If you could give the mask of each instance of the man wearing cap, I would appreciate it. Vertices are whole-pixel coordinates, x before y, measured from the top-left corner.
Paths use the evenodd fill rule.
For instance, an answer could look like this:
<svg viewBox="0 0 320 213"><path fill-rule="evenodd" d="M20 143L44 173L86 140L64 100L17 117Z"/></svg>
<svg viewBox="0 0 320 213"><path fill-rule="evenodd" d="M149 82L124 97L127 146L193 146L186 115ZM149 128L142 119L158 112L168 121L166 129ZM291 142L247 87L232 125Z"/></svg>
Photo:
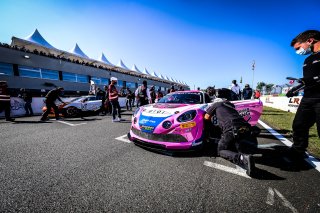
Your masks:
<svg viewBox="0 0 320 213"><path fill-rule="evenodd" d="M110 78L111 82L108 89L109 96L109 100L112 106L112 114L113 118L112 122L120 122L121 120L121 110L120 105L118 99L118 91L116 87L117 83L117 79L116 77L112 77ZM116 115L118 115L117 117L116 119Z"/></svg>
<svg viewBox="0 0 320 213"><path fill-rule="evenodd" d="M45 97L45 102L47 110L44 112L40 120L42 121L46 121L47 117L51 111L51 108L53 108L55 113L55 116L56 120L59 120L59 115L58 108L55 103L56 100L58 100L63 103L65 103L61 100L60 95L62 95L64 88L60 87L57 88L52 90L48 92L46 96Z"/></svg>
<svg viewBox="0 0 320 213"><path fill-rule="evenodd" d="M10 117L11 104L10 103L10 96L7 89L8 87L7 82L5 81L0 81L0 112L5 111L5 115L6 121L14 121L14 119Z"/></svg>
<svg viewBox="0 0 320 213"><path fill-rule="evenodd" d="M249 84L246 84L244 89L243 90L243 99L246 100L251 99L253 93L252 88L250 88Z"/></svg>

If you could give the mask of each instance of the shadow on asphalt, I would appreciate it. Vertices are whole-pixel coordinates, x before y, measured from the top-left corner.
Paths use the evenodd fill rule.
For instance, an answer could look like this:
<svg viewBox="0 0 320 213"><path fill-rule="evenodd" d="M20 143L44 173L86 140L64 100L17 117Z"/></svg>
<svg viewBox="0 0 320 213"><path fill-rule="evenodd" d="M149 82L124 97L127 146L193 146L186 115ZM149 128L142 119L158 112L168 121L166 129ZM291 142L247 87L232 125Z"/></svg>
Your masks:
<svg viewBox="0 0 320 213"><path fill-rule="evenodd" d="M53 123L50 121L15 121L11 123L15 124L38 124Z"/></svg>
<svg viewBox="0 0 320 213"><path fill-rule="evenodd" d="M88 119L88 118L81 117L81 118L74 119L68 118L62 119L62 121L92 121L101 120L103 119L97 118L92 118Z"/></svg>
<svg viewBox="0 0 320 213"><path fill-rule="evenodd" d="M286 178L281 177L267 171L256 167L252 176L251 177L255 179L264 180L285 180Z"/></svg>
<svg viewBox="0 0 320 213"><path fill-rule="evenodd" d="M284 171L293 172L298 172L308 170L314 168L305 161L297 162L293 162L285 158L288 153L288 147L279 145L271 148L267 148L263 149L259 148L254 156L255 163L257 167L256 168L252 178L262 180L285 180L286 178L279 176L261 168L259 168L259 165L265 165L265 166L277 168ZM139 145L138 146L148 151L158 154L166 155L171 157L184 158L204 157L203 156L214 158L218 157L216 151L216 144L208 144L201 150L189 152L172 152L161 150L152 149Z"/></svg>
<svg viewBox="0 0 320 213"><path fill-rule="evenodd" d="M313 167L305 161L304 160L296 161L290 159L289 154L289 147L285 146L278 145L271 148L259 149L258 150L258 154L262 154L262 156L260 157L255 157L255 162L258 164L264 165L276 168L278 168L281 170L292 172L306 171L307 170L313 169Z"/></svg>

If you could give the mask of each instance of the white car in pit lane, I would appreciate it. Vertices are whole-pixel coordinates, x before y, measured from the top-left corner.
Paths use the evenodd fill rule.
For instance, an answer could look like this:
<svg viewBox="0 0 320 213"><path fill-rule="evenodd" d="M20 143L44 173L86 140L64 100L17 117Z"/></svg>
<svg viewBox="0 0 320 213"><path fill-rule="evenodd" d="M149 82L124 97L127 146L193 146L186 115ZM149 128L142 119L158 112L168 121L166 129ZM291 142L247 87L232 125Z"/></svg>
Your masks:
<svg viewBox="0 0 320 213"><path fill-rule="evenodd" d="M97 100L95 96L84 96L76 98L75 98L65 102L58 105L59 113L61 113L66 117L75 117L79 115L84 112L98 112L100 109L102 104L102 100ZM54 112L52 108L49 116L54 116ZM46 106L44 106L42 110L44 111L46 110Z"/></svg>

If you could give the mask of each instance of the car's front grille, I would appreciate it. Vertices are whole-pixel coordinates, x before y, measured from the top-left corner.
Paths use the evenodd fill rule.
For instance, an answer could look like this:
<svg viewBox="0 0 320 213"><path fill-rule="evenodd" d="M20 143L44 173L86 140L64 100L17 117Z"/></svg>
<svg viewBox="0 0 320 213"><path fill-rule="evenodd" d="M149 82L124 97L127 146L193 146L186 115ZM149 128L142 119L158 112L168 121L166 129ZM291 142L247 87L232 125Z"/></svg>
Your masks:
<svg viewBox="0 0 320 213"><path fill-rule="evenodd" d="M155 141L168 142L174 142L178 143L179 142L187 142L187 139L181 135L175 134L162 134L146 133L138 130L132 127L132 130L134 134L142 138Z"/></svg>

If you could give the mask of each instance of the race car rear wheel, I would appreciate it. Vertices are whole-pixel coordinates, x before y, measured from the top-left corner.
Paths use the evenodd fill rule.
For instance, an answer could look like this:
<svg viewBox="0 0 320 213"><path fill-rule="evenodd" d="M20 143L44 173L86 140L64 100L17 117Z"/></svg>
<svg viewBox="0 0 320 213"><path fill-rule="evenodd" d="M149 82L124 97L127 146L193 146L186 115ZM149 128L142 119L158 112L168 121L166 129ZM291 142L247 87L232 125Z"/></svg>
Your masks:
<svg viewBox="0 0 320 213"><path fill-rule="evenodd" d="M77 108L72 106L67 108L66 108L64 113L65 115L65 117L75 117L79 115L80 114L80 110Z"/></svg>

